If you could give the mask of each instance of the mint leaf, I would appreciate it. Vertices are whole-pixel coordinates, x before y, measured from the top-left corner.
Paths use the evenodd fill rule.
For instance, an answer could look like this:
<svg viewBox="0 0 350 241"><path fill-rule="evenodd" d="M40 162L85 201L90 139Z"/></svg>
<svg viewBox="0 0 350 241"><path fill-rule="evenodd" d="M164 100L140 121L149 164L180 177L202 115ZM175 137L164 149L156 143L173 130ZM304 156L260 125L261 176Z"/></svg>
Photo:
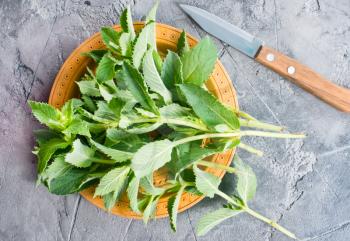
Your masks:
<svg viewBox="0 0 350 241"><path fill-rule="evenodd" d="M64 116L70 115L71 117L74 114L79 107L83 106L83 104L84 104L82 100L75 98L73 98L65 102L65 104L62 108L61 111ZM72 105L70 109L70 107L66 109L66 103L67 105L70 101Z"/></svg>
<svg viewBox="0 0 350 241"><path fill-rule="evenodd" d="M76 135L76 134L85 136L90 137L91 135L89 129L89 123L79 118L72 119L72 121L68 126L63 132L66 135L72 135L70 134Z"/></svg>
<svg viewBox="0 0 350 241"><path fill-rule="evenodd" d="M149 133L159 128L162 124L163 123L156 122L158 123L150 124L143 124L135 126L131 128L125 129L128 133L136 134L140 134Z"/></svg>
<svg viewBox="0 0 350 241"><path fill-rule="evenodd" d="M76 139L73 143L72 149L65 157L65 161L77 167L83 168L88 167L92 164L93 157L95 153L95 151L88 146L83 144L80 140L81 139Z"/></svg>
<svg viewBox="0 0 350 241"><path fill-rule="evenodd" d="M203 195L213 198L216 193L217 193L219 184L220 184L221 180L217 177L212 174L206 172L202 170L195 166L193 168L195 174L196 180L195 179L196 187Z"/></svg>
<svg viewBox="0 0 350 241"><path fill-rule="evenodd" d="M121 54L128 57L132 55L133 39L131 34L129 33L122 33L119 40L119 45L121 50Z"/></svg>
<svg viewBox="0 0 350 241"><path fill-rule="evenodd" d="M235 192L238 197L245 203L248 201L253 199L255 195L256 191L257 182L256 177L252 169L246 164L236 155L233 162L235 167L237 171L235 174L236 178L236 187Z"/></svg>
<svg viewBox="0 0 350 241"><path fill-rule="evenodd" d="M132 52L133 42L136 36L134 29L134 28L131 15L130 6L128 6L122 13L120 19L120 24L124 33L122 33L119 40L119 44L121 51L122 55L127 56L129 56L128 57L132 55Z"/></svg>
<svg viewBox="0 0 350 241"><path fill-rule="evenodd" d="M214 68L217 57L217 52L216 47L209 37L206 37L200 41L196 46L189 51L185 52L181 58L183 65L183 77L185 83L191 83L199 86L203 85L206 80L208 79Z"/></svg>
<svg viewBox="0 0 350 241"><path fill-rule="evenodd" d="M163 97L165 103L171 103L172 99L171 94L167 88L165 86L159 74L153 59L152 49L151 49L146 52L146 53L143 60L143 72L145 81L150 89L155 92L162 96L162 99Z"/></svg>
<svg viewBox="0 0 350 241"><path fill-rule="evenodd" d="M113 169L106 174L106 175L101 178L100 182L95 191L94 196L94 197L98 196L102 196L108 194L112 192L120 192L124 185L127 180L128 172L129 174L130 168L127 166L121 166L123 167L118 167Z"/></svg>
<svg viewBox="0 0 350 241"><path fill-rule="evenodd" d="M64 156L62 155L58 155L48 167L45 171L44 177L45 176L47 180L50 180L55 178L59 176L63 173L68 169L72 167L72 166L64 161Z"/></svg>
<svg viewBox="0 0 350 241"><path fill-rule="evenodd" d="M95 103L92 98L86 95L82 95L81 97L82 99L84 104L83 105L88 111L92 112L96 111L97 108Z"/></svg>
<svg viewBox="0 0 350 241"><path fill-rule="evenodd" d="M39 145L41 145L45 143L51 139L55 139L54 138L58 139L62 138L62 135L59 133L53 130L47 129L38 129L33 131L36 141Z"/></svg>
<svg viewBox="0 0 350 241"><path fill-rule="evenodd" d="M134 155L131 161L131 167L134 172L136 177L140 178L146 176L150 174L154 171L163 166L163 165L171 160L171 154L173 147L172 141L165 139L165 140L150 142L140 148Z"/></svg>
<svg viewBox="0 0 350 241"><path fill-rule="evenodd" d="M161 77L164 82L165 86L169 89L173 97L174 101L178 101L181 103L185 102L181 92L179 90L177 86L178 84L182 84L183 82L182 63L179 56L175 53L171 51L168 51L168 53L165 59L163 66L162 65Z"/></svg>
<svg viewBox="0 0 350 241"><path fill-rule="evenodd" d="M161 116L167 118L174 118L187 117L191 115L190 109L182 106L178 104L174 103L172 103L172 104L164 106L159 109Z"/></svg>
<svg viewBox="0 0 350 241"><path fill-rule="evenodd" d="M229 208L222 208L207 214L202 217L199 221L197 227L197 235L201 236L204 235L214 227L222 222L227 219L237 215L243 212L241 209L233 210Z"/></svg>
<svg viewBox="0 0 350 241"><path fill-rule="evenodd" d="M120 36L121 35L112 28L110 27L102 27L100 31L101 32L101 36L104 43L108 48L113 49L115 48L112 46L118 45L118 41Z"/></svg>
<svg viewBox="0 0 350 241"><path fill-rule="evenodd" d="M88 81L81 80L83 81L78 81L77 83L79 87L80 91L83 95L95 97L97 97L101 96L100 92L95 81L87 80Z"/></svg>
<svg viewBox="0 0 350 241"><path fill-rule="evenodd" d="M130 208L135 212L139 214L140 214L140 211L138 207L138 199L139 183L139 179L134 176L133 176L130 181L127 190L127 195L129 199L130 203Z"/></svg>
<svg viewBox="0 0 350 241"><path fill-rule="evenodd" d="M94 114L94 115L97 119L94 120L100 120L103 122L113 121L117 123L119 121L121 113L122 107L123 109L124 104L125 103L120 100L115 98L108 103L107 103L104 101L98 101L97 104L98 107Z"/></svg>
<svg viewBox="0 0 350 241"><path fill-rule="evenodd" d="M102 196L105 208L108 210L106 211L111 211L115 205L116 203L119 199L124 189L124 187L123 187L118 190L114 192L109 193L103 196Z"/></svg>
<svg viewBox="0 0 350 241"><path fill-rule="evenodd" d="M160 198L160 196L156 197L157 196L151 196L143 213L143 220L145 224L147 224L150 218L154 217L155 215L157 205Z"/></svg>
<svg viewBox="0 0 350 241"><path fill-rule="evenodd" d="M177 215L179 207L179 204L184 190L186 186L182 186L175 195L169 198L167 208L170 220L170 224L173 231L176 232L177 226Z"/></svg>
<svg viewBox="0 0 350 241"><path fill-rule="evenodd" d="M129 5L127 9L126 7L122 12L120 16L120 20L119 22L123 32L128 32L129 30L128 28L127 17Z"/></svg>
<svg viewBox="0 0 350 241"><path fill-rule="evenodd" d="M159 1L157 0L156 2L149 11L145 19L145 22L148 23L152 21L155 21L157 9L159 5Z"/></svg>
<svg viewBox="0 0 350 241"><path fill-rule="evenodd" d="M122 28L123 32L130 33L131 37L131 41L132 40L136 37L135 33L132 19L131 12L129 4L126 9L124 9L120 17L120 24Z"/></svg>
<svg viewBox="0 0 350 241"><path fill-rule="evenodd" d="M99 82L102 83L109 80L113 79L115 75L115 68L116 64L114 60L108 55L110 54L105 54L102 58L97 67L96 72L96 77Z"/></svg>
<svg viewBox="0 0 350 241"><path fill-rule="evenodd" d="M114 79L111 79L99 84L98 83L98 87L101 95L106 102L110 102L113 98L117 97L116 94L116 93L118 89L115 83L114 84Z"/></svg>
<svg viewBox="0 0 350 241"><path fill-rule="evenodd" d="M225 124L233 130L237 129L240 127L238 118L235 113L226 107L220 102L212 95L201 87L191 84L183 84L179 86L188 103L192 107L194 111L202 120L206 124L210 127L214 127L220 124Z"/></svg>
<svg viewBox="0 0 350 241"><path fill-rule="evenodd" d="M91 138L90 141L98 150L106 155L117 162L123 162L133 157L133 153L123 151L107 147L94 141Z"/></svg>
<svg viewBox="0 0 350 241"><path fill-rule="evenodd" d="M79 114L80 114L85 118L92 120L96 122L107 124L109 124L114 121L112 120L102 118L99 116L91 113L86 110L82 108L80 109L79 110ZM98 113L101 115L106 112L102 112L101 109ZM92 127L94 123L90 123L89 126L90 127ZM109 115L111 115L111 113L106 114ZM96 113L98 110L95 111L95 112Z"/></svg>
<svg viewBox="0 0 350 241"><path fill-rule="evenodd" d="M203 159L204 158L212 155L218 153L223 152L224 148L224 144L215 144L217 143L208 144L205 148L200 145L202 145L202 141L197 141L189 143L188 143L178 146L177 149L179 150L178 155L178 159L170 162L169 164L171 168L170 171L176 174L181 172L185 169L189 167L198 161Z"/></svg>
<svg viewBox="0 0 350 241"><path fill-rule="evenodd" d="M178 40L177 47L177 54L178 52L179 56L183 56L186 52L190 51L190 49L189 45L187 41L186 32L183 30Z"/></svg>
<svg viewBox="0 0 350 241"><path fill-rule="evenodd" d="M106 172L92 172L96 167L97 166L92 166L91 170L90 170L88 175L86 177L81 183L79 186L79 190L82 190L92 185L96 184L98 180L106 174ZM82 169L80 170L84 170L86 169Z"/></svg>
<svg viewBox="0 0 350 241"><path fill-rule="evenodd" d="M73 166L65 162L63 156L58 156L53 162L47 169L45 175L47 178L47 182L48 188L50 192L59 195L65 195L77 192L81 190L80 188L85 179L87 178L89 171L88 169L80 169ZM84 188L88 187L85 184Z"/></svg>
<svg viewBox="0 0 350 241"><path fill-rule="evenodd" d="M112 92L117 92L118 88L114 80L112 79L110 80L109 80L103 83L103 86L105 86L109 88Z"/></svg>
<svg viewBox="0 0 350 241"><path fill-rule="evenodd" d="M154 186L153 181L153 172L151 175L143 177L140 180L140 185L147 194L154 195L154 196L161 195L165 192L165 190L164 188L156 187Z"/></svg>
<svg viewBox="0 0 350 241"><path fill-rule="evenodd" d="M186 128L190 131L204 131L208 130L208 129L204 123L192 113L190 109L181 106L177 104L174 103L169 105L161 107L160 110L161 121L162 121L167 124L171 128L178 132L182 132L180 131L181 127L182 129Z"/></svg>
<svg viewBox="0 0 350 241"><path fill-rule="evenodd" d="M113 207L114 207L116 203L120 198L122 194L125 190L128 183L126 178L122 186L123 187L119 187L115 190L103 196L104 205L107 210L110 211L111 211Z"/></svg>
<svg viewBox="0 0 350 241"><path fill-rule="evenodd" d="M112 100L115 96L114 93L111 92L110 88L101 84L101 85L98 86L99 88L100 93L104 100L108 102Z"/></svg>
<svg viewBox="0 0 350 241"><path fill-rule="evenodd" d="M153 33L155 26L155 22L150 22L152 23L147 24L141 31L135 43L132 56L133 65L138 69L139 69L144 55L147 50L148 44L153 45L154 45L154 41L155 41Z"/></svg>
<svg viewBox="0 0 350 241"><path fill-rule="evenodd" d="M107 50L93 50L91 51L82 53L83 56L86 56L91 58L97 63L99 63L102 58L107 52Z"/></svg>
<svg viewBox="0 0 350 241"><path fill-rule="evenodd" d="M115 144L119 143L125 140L132 139L140 140L140 138L138 135L132 134L129 133L124 130L119 129L115 128L110 128L106 130L106 137L109 142Z"/></svg>
<svg viewBox="0 0 350 241"><path fill-rule="evenodd" d="M156 66L158 73L161 74L162 67L163 63L162 59L158 52L155 50L153 50L152 53L154 62Z"/></svg>
<svg viewBox="0 0 350 241"><path fill-rule="evenodd" d="M62 116L61 117L62 121L64 124L69 123L72 121L75 107L74 109L73 103L75 99L71 99L67 101L66 101L62 108L61 107L61 112Z"/></svg>
<svg viewBox="0 0 350 241"><path fill-rule="evenodd" d="M119 78L123 80L125 83L128 89L132 94L137 101L146 109L158 114L158 110L154 102L151 98L149 94L143 78L139 71L133 67L130 63L126 62L124 62L122 67L122 71L119 72Z"/></svg>
<svg viewBox="0 0 350 241"><path fill-rule="evenodd" d="M144 109L135 107L135 111L143 117L148 118L157 118L157 115L152 112L148 111Z"/></svg>
<svg viewBox="0 0 350 241"><path fill-rule="evenodd" d="M150 35L148 43L149 44L151 45L151 49L152 47L155 51L157 49L156 42L156 27L155 22L157 9L159 4L159 1L157 1L151 9L146 17L145 22L146 20L146 24L150 25L149 35Z"/></svg>
<svg viewBox="0 0 350 241"><path fill-rule="evenodd" d="M28 101L28 103L32 110L33 115L34 115L39 122L49 127L50 128L57 130L61 130L63 127L63 123L61 123L61 115L60 111L51 106L51 105L44 103L32 101Z"/></svg>
<svg viewBox="0 0 350 241"><path fill-rule="evenodd" d="M155 120L150 122L152 123L144 122L143 120L145 117L140 116L133 112L129 112L129 113L122 114L119 124L119 127L125 131L129 133L135 134L139 134L148 133L154 130L155 130L163 124L164 123L158 122L156 122L157 118L148 118L146 119L153 120Z"/></svg>
<svg viewBox="0 0 350 241"><path fill-rule="evenodd" d="M64 149L70 145L70 143L62 139L55 138L53 139L48 140L40 145L37 155L38 157L38 164L37 169L39 174L43 172L47 166L47 165L49 161L56 151L60 149Z"/></svg>

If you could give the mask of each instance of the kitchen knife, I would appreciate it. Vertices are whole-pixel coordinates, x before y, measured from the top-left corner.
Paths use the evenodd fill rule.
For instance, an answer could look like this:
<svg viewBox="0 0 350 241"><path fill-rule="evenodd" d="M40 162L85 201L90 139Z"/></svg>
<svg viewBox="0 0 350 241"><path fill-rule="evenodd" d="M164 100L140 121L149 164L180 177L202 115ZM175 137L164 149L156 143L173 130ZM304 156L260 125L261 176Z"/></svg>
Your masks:
<svg viewBox="0 0 350 241"><path fill-rule="evenodd" d="M245 54L284 77L292 81L307 91L311 93L327 103L340 110L346 112L350 112L350 90L339 86L329 81L325 78L311 69L301 64L297 61L291 58L286 56L270 47L264 45L264 42L258 39L241 29L206 11L202 9L188 5L180 4L180 7L207 32L221 40L227 43L231 46Z"/></svg>

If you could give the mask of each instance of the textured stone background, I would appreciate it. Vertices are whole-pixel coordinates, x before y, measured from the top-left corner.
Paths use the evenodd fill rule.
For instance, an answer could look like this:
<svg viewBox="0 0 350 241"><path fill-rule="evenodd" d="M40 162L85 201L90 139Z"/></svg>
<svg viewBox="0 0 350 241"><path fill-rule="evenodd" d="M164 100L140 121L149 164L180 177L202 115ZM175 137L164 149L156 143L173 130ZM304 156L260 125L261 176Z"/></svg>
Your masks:
<svg viewBox="0 0 350 241"><path fill-rule="evenodd" d="M30 1L10 0L0 0L0 7L0 201L0 241L14 240L18 241L31 240L47 241L52 240L228 240L289 240L260 222L246 215L228 220L204 237L197 237L193 230L198 219L202 214L219 206L221 202L219 198L208 199L179 215L179 233L171 234L167 219L156 220L145 227L142 222L112 216L94 207L77 195L62 197L51 195L43 187L35 188L35 159L31 152L34 142L31 130L39 126L32 117L26 105L28 99L46 101L55 76L63 62L76 46L104 25L117 23L121 11L129 2L121 0L34 0ZM219 56L228 71L238 92L241 108L265 121L288 126L290 131L305 131L309 137L304 140L247 140L265 152L264 157L258 158L239 150L240 155L253 166L258 176L259 184L257 195L251 206L288 227L304 240L329 240L350 241L350 115L340 113L319 101L292 84L217 40ZM184 1L209 10L265 40L268 44L310 66L340 85L350 88L350 0L252 0ZM202 38L205 34L179 8L176 1L162 0L158 14L158 21L185 29L194 36ZM135 0L130 2L134 11L134 20L140 20L153 3L149 0ZM225 177L222 189L230 190L230 177Z"/></svg>

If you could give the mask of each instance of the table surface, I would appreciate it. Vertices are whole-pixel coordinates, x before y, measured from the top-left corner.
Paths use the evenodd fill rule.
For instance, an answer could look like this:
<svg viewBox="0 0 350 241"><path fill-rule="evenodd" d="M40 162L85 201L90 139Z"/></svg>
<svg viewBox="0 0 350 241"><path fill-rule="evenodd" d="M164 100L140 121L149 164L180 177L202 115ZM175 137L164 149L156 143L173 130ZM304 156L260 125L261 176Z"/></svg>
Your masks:
<svg viewBox="0 0 350 241"><path fill-rule="evenodd" d="M113 216L93 206L78 195L72 195L64 197L52 195L43 186L35 188L36 170L36 159L31 153L34 143L32 129L40 127L31 115L26 103L27 99L47 101L54 78L65 59L81 42L103 26L118 23L120 12L129 2L120 0L61 0L57 1L45 0L19 1L1 0L0 5L0 192L0 241L35 240L41 241L60 240L131 240L135 241L154 240L238 240L290 240L268 226L244 214L226 221L205 236L199 238L194 232L197 221L203 214L220 206L223 202L219 198L207 199L178 216L178 231L175 235L170 230L167 219L154 220L146 227L142 222ZM338 112L274 73L219 41L215 40L219 53L219 57L229 73L237 91L241 109L250 113L262 120L286 126L290 132L306 132L309 136L303 140L245 139L266 154L259 158L239 150L239 155L254 168L258 178L258 188L256 198L250 203L251 207L276 220L294 232L303 240L327 240L348 241L350 237L350 115ZM350 88L350 0L250 0L188 1L184 2L206 9L256 35L269 45L313 68L336 83ZM205 33L179 9L177 1L162 0L158 12L158 21L184 29L196 37L205 37ZM135 0L130 2L133 12L134 20L141 20L153 3L149 0ZM231 190L232 176L225 176L222 186L222 190Z"/></svg>

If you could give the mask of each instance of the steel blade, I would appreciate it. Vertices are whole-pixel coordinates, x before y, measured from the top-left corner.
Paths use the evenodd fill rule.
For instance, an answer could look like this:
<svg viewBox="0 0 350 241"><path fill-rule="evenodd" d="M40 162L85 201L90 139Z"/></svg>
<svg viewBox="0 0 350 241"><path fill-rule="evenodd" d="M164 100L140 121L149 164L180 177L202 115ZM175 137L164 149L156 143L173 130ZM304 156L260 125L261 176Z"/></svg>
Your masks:
<svg viewBox="0 0 350 241"><path fill-rule="evenodd" d="M263 41L256 38L250 34L239 28L214 15L202 9L188 5L180 4L180 7L195 21L207 32L247 55L250 57L254 58L263 44Z"/></svg>

